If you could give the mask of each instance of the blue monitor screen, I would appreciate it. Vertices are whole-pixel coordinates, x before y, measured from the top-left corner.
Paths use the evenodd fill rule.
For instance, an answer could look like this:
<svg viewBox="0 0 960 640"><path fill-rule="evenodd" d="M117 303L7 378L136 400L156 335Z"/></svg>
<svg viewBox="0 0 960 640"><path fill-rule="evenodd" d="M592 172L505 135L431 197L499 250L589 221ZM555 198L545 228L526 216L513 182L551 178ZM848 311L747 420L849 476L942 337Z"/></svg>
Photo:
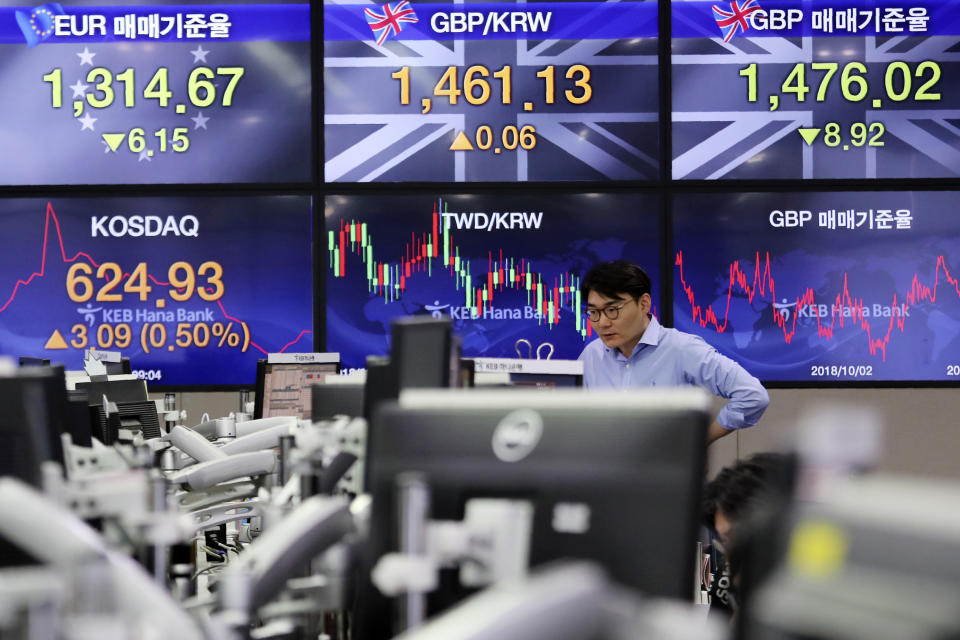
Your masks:
<svg viewBox="0 0 960 640"><path fill-rule="evenodd" d="M221 197L0 199L0 216L4 220L5 248L0 254L0 355L46 357L71 369L82 369L83 352L89 348L119 352L130 359L133 369L152 384L168 386L217 385L254 385L257 359L270 352L313 350L311 199L306 196Z"/></svg>
<svg viewBox="0 0 960 640"><path fill-rule="evenodd" d="M696 0L671 2L673 177L677 179L932 178L960 176L960 56L960 4L954 0Z"/></svg>
<svg viewBox="0 0 960 640"><path fill-rule="evenodd" d="M627 0L620 2L577 1L425 2L403 0L381 4L324 1L324 110L325 178L327 182L421 181L478 182L653 180L659 176L658 7L657 1Z"/></svg>
<svg viewBox="0 0 960 640"><path fill-rule="evenodd" d="M0 132L0 185L280 182L306 182L312 178L310 28L310 4L273 1L204 3L190 0L105 0L0 8L0 93L3 97Z"/></svg>
<svg viewBox="0 0 960 640"><path fill-rule="evenodd" d="M689 194L674 198L674 319L676 328L697 334L765 381L865 382L878 381L916 382L958 380L960 373L960 220L956 215L957 192L914 192L885 192Z"/></svg>
<svg viewBox="0 0 960 640"><path fill-rule="evenodd" d="M340 352L343 369L364 367L366 355L389 355L390 322L396 317L417 314L451 317L454 333L462 337L463 356L575 359L594 334L583 313L577 285L589 266L601 260L627 259L646 267L653 282L654 308L659 303L660 203L656 196L603 194L533 195L437 194L430 196L328 196L325 215L327 236L326 307L327 351Z"/></svg>

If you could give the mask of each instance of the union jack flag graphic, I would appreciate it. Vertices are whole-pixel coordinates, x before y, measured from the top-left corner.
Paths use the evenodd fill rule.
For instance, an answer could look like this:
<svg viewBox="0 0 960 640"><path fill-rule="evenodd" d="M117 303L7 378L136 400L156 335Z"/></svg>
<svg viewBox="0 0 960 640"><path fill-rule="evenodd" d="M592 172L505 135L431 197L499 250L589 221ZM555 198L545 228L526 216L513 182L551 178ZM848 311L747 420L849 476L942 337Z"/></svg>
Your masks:
<svg viewBox="0 0 960 640"><path fill-rule="evenodd" d="M960 94L944 92L935 106L890 110L873 106L871 100L863 100L857 112L846 111L853 107L838 91L821 102L784 103L771 112L766 101L748 102L728 91L727 82L751 62L786 77L796 65L818 61L817 38L767 36L760 38L734 38L728 43L704 31L703 37L675 39L672 46L672 98L673 178L687 180L818 179L943 178L960 176ZM882 68L897 62L919 66L924 60L936 60L943 70L943 78L960 75L960 34L944 36L851 37L843 42L850 59ZM864 146L858 150L809 145L796 133L799 127L816 127L836 119L840 111L866 123L883 119L885 147ZM724 96L705 108L703 95Z"/></svg>
<svg viewBox="0 0 960 640"><path fill-rule="evenodd" d="M367 21L377 40L377 45L382 45L389 35L397 35L402 29L402 23L417 23L418 19L408 0L391 4L389 3L382 5L382 14L371 8L364 8L364 13Z"/></svg>
<svg viewBox="0 0 960 640"><path fill-rule="evenodd" d="M756 4L757 0L747 0L742 5L736 0L730 1L730 11L725 10L713 5L712 8L718 27L719 26L724 37L724 42L729 42L740 28L745 32L749 27L746 17L754 12L762 10L760 6Z"/></svg>
<svg viewBox="0 0 960 640"><path fill-rule="evenodd" d="M465 182L607 180L652 180L658 178L659 138L657 83L657 39L648 38L625 41L606 39L479 39L459 38L453 40L411 39L402 34L389 45L377 46L373 37L361 36L365 42L324 42L324 129L325 151L324 176L325 182ZM544 84L535 74L550 64L565 69L577 64L589 66L592 86L619 87L581 105L549 109L537 102L534 111L518 110L432 109L428 113L400 104L393 92L370 92L368 88L402 66L410 67L411 83L426 82L431 89L450 66L465 68L477 60L495 60L514 68L513 95L543 96ZM493 128L499 140L504 129L530 126L536 130L536 148L530 151L519 147L511 154L479 153L449 149L460 131L470 136L483 125ZM338 3L352 7L366 0L325 0L325 6ZM364 5L381 14L384 5L370 2ZM404 9L390 1L391 14ZM408 32L424 26L404 25ZM529 6L516 0L519 9Z"/></svg>

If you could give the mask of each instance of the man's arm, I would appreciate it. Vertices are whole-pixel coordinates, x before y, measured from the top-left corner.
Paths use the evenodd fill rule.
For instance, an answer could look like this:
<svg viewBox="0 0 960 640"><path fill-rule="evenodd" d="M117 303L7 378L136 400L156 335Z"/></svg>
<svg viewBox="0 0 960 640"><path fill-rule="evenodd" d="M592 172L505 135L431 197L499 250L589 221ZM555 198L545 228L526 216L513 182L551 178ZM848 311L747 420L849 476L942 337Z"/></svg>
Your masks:
<svg viewBox="0 0 960 640"><path fill-rule="evenodd" d="M724 428L718 422L712 422L709 426L707 436L707 444L710 444L715 441L730 434L733 430Z"/></svg>
<svg viewBox="0 0 960 640"><path fill-rule="evenodd" d="M725 436L731 431L756 424L769 404L769 395L757 379L736 362L720 353L711 346L700 339L696 339L690 344L685 360L687 364L686 370L690 382L703 387L714 394L729 400L708 430L708 443Z"/></svg>

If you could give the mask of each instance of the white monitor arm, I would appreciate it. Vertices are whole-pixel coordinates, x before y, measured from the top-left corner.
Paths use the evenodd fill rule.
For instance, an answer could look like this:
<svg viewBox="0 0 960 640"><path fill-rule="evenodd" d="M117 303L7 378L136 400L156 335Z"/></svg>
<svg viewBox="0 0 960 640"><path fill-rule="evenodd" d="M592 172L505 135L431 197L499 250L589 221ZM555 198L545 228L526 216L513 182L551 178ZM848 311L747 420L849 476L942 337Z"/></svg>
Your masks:
<svg viewBox="0 0 960 640"><path fill-rule="evenodd" d="M118 612L140 622L144 627L156 630L158 637L168 637L180 640L203 640L203 635L198 625L167 592L154 582L152 577L132 559L109 549L98 533L74 515L33 488L18 480L9 478L0 478L0 512L6 514L0 520L0 537L10 541L42 562L52 565L58 570L68 572L85 563L101 560L108 566Z"/></svg>
<svg viewBox="0 0 960 640"><path fill-rule="evenodd" d="M220 610L237 624L246 624L252 612L278 594L289 579L294 577L316 556L341 540L354 529L347 499L338 497L314 496L303 503L281 521L269 528L223 571L219 590Z"/></svg>

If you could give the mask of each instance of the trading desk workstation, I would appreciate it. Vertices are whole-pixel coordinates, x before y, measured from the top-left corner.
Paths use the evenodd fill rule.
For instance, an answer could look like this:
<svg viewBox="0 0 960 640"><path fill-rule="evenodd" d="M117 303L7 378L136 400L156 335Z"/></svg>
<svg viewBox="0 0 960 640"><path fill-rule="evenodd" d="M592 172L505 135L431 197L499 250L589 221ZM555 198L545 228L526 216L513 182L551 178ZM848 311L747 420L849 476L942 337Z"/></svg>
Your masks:
<svg viewBox="0 0 960 640"><path fill-rule="evenodd" d="M956 491L864 472L863 447L848 454L798 449L791 498L769 505L745 554L741 616L727 625L708 615L703 596L699 516L710 403L699 388L584 393L576 362L463 361L449 322L425 316L393 323L391 356L371 360L367 374L338 375L336 354L303 354L260 363L259 402L247 401L247 410L190 425L183 412L147 398L145 382L125 374L66 372L58 365L4 366L0 388L6 409L0 427L4 453L0 491L2 557L0 627L7 638L413 638L713 638L944 637L960 628L954 572ZM290 415L255 416L279 396ZM504 367L536 376L536 383L495 373ZM473 387L460 387L464 367L474 368Z"/></svg>

